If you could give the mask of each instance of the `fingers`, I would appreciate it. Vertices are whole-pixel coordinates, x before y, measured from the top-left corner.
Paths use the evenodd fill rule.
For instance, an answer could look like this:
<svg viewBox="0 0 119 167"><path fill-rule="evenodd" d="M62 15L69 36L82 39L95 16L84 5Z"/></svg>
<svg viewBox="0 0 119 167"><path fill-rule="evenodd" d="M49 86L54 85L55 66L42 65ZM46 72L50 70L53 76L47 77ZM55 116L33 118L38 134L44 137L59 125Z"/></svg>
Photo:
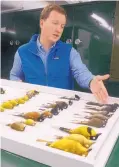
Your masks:
<svg viewBox="0 0 119 167"><path fill-rule="evenodd" d="M108 93L102 81L100 84L100 86L97 91L97 92L94 93L95 97L97 100L98 101L102 103L107 103L108 97Z"/></svg>
<svg viewBox="0 0 119 167"><path fill-rule="evenodd" d="M95 93L94 95L96 99L99 103L106 103L106 101L102 94L100 93Z"/></svg>
<svg viewBox="0 0 119 167"><path fill-rule="evenodd" d="M104 89L100 89L99 96L100 94L100 101L103 103L107 103L107 98L108 98L105 94L103 90Z"/></svg>
<svg viewBox="0 0 119 167"><path fill-rule="evenodd" d="M108 97L108 93L103 83L103 80L110 78L109 77L108 73L107 75L101 76L96 76L92 81L90 85L90 88L91 90L98 102L105 103L107 103Z"/></svg>
<svg viewBox="0 0 119 167"><path fill-rule="evenodd" d="M108 97L109 96L107 91L103 83L104 82L99 83L101 84L101 88L105 97Z"/></svg>
<svg viewBox="0 0 119 167"><path fill-rule="evenodd" d="M101 81L102 79L102 81L107 80L110 76L111 75L107 74L102 76L97 76L97 80Z"/></svg>
<svg viewBox="0 0 119 167"><path fill-rule="evenodd" d="M101 93L95 92L97 93L93 93L95 97L98 102L102 102L102 98L100 94Z"/></svg>

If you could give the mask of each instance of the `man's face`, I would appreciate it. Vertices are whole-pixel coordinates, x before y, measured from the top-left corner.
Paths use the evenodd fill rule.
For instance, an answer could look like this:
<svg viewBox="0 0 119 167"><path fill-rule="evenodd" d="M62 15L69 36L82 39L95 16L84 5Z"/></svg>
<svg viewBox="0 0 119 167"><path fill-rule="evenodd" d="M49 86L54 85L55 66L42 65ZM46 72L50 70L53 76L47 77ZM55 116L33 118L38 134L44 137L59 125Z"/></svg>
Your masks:
<svg viewBox="0 0 119 167"><path fill-rule="evenodd" d="M52 43L54 43L59 40L63 32L65 24L66 24L66 19L65 15L62 14L57 12L58 11L51 11L50 15L49 16L46 20L40 20L40 24L41 32L44 38L47 38L45 39Z"/></svg>

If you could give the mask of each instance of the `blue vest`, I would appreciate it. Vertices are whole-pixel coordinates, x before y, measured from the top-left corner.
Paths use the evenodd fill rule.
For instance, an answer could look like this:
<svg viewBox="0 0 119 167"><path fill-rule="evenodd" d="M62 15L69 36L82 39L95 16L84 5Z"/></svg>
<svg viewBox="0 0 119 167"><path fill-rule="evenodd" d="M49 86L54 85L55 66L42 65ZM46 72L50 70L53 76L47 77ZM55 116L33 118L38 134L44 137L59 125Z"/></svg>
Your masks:
<svg viewBox="0 0 119 167"><path fill-rule="evenodd" d="M29 43L26 44L21 46L18 50L19 54L21 59L23 72L24 72L25 82L35 84L60 88L67 89L72 89L73 87L73 80L70 67L70 53L72 46L68 44L64 43L59 40L51 51L49 55L48 54L47 65L47 72L45 72L45 68L41 58L40 58L38 54L37 41L36 43L38 35L35 34L32 38Z"/></svg>

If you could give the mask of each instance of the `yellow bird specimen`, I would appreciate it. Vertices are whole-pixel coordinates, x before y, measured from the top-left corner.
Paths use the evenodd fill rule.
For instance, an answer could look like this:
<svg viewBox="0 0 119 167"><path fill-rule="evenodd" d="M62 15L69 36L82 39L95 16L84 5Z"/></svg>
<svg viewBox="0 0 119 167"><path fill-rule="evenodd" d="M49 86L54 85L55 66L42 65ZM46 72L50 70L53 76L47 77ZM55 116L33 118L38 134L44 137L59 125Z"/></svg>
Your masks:
<svg viewBox="0 0 119 167"><path fill-rule="evenodd" d="M34 120L30 119L26 119L23 123L30 126L35 126L36 122Z"/></svg>
<svg viewBox="0 0 119 167"><path fill-rule="evenodd" d="M15 100L10 100L7 102L10 102L13 106L17 106L18 104L19 103Z"/></svg>
<svg viewBox="0 0 119 167"><path fill-rule="evenodd" d="M72 140L68 139L64 138L66 139L61 139L56 141L51 144L49 144L49 148L50 147L58 149L68 152L76 154L82 156L87 156L89 151L91 151L81 145L79 142Z"/></svg>
<svg viewBox="0 0 119 167"><path fill-rule="evenodd" d="M28 96L26 94L22 99L22 100L27 101L29 100Z"/></svg>
<svg viewBox="0 0 119 167"><path fill-rule="evenodd" d="M24 104L25 102L26 101L22 99L24 98L17 98L19 99L14 99L16 100L18 104Z"/></svg>
<svg viewBox="0 0 119 167"><path fill-rule="evenodd" d="M2 107L6 109L13 109L14 107L8 100L7 102L3 102L1 106Z"/></svg>
<svg viewBox="0 0 119 167"><path fill-rule="evenodd" d="M58 149L71 153L76 154L82 156L87 156L89 152L90 151L92 150L84 147L78 142L77 141L65 138L62 139L60 139L53 142L45 141L47 140L37 139L38 142L47 142L46 145L50 147Z"/></svg>
<svg viewBox="0 0 119 167"><path fill-rule="evenodd" d="M79 127L74 129L70 129L62 127L58 128L61 130L71 134L80 134L84 136L88 139L93 139L93 140L97 139L97 137L101 134L97 134L97 133L93 128L86 126L81 126Z"/></svg>
<svg viewBox="0 0 119 167"><path fill-rule="evenodd" d="M62 139L60 138L66 139L70 139L78 142L85 147L88 148L93 144L94 144L94 142L90 140L89 140L85 137L83 135L77 134L72 134L70 135L65 137L61 136L57 136L58 139Z"/></svg>

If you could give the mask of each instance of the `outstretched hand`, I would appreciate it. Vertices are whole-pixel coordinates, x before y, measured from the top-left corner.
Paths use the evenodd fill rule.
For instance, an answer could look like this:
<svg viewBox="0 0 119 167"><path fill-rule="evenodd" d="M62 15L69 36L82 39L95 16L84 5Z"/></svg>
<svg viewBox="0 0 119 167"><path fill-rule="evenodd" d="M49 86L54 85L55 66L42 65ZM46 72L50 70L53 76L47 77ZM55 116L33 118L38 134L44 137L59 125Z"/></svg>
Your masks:
<svg viewBox="0 0 119 167"><path fill-rule="evenodd" d="M103 81L108 79L110 77L109 74L108 74L101 76L100 75L93 77L95 78L91 81L90 85L90 89L91 91L94 95L98 102L105 103L107 103L108 99L108 93L104 85Z"/></svg>

